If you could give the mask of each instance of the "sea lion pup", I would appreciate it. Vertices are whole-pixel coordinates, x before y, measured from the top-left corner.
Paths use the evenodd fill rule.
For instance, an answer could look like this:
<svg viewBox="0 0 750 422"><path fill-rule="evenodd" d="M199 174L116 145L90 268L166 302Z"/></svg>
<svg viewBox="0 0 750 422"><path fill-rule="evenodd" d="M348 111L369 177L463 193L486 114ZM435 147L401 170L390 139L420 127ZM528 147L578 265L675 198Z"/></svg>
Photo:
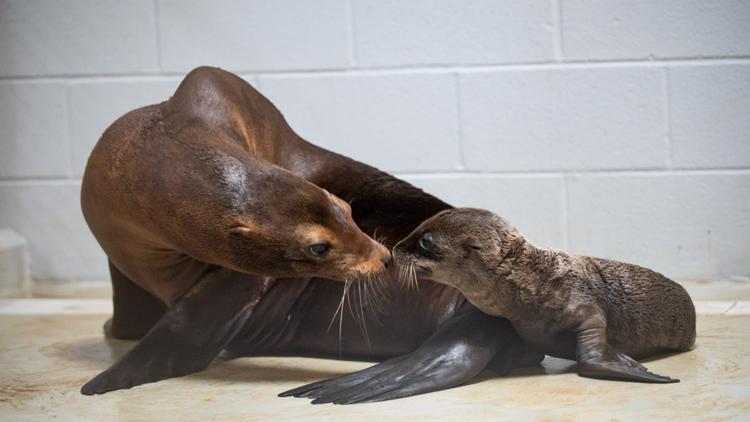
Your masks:
<svg viewBox="0 0 750 422"><path fill-rule="evenodd" d="M394 247L394 256L401 265L414 266L418 276L457 287L472 304L485 313L507 318L526 342L548 355L576 360L578 374L582 376L659 383L679 382L679 380L651 373L635 359L669 351L688 351L695 341L695 309L690 297L680 285L658 273L645 268L616 261L575 255L556 250L536 248L504 219L486 210L458 208L443 211L428 219Z"/></svg>

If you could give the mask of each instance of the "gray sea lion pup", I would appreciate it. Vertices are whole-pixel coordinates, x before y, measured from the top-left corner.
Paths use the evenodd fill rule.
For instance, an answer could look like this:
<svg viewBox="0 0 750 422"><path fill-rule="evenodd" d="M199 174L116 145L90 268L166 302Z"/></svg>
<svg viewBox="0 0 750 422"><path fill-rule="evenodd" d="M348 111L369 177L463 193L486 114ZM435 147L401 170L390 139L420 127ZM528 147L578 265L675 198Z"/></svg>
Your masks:
<svg viewBox="0 0 750 422"><path fill-rule="evenodd" d="M413 266L418 276L454 286L462 292L469 301L485 313L508 318L520 335L531 346L548 355L577 360L577 373L581 376L661 383L680 381L651 373L635 360L664 352L690 350L695 340L695 309L690 297L680 285L658 273L639 266L598 258L578 256L560 251L535 247L504 219L486 210L458 208L442 211L425 221L394 247L394 256L401 265Z"/></svg>

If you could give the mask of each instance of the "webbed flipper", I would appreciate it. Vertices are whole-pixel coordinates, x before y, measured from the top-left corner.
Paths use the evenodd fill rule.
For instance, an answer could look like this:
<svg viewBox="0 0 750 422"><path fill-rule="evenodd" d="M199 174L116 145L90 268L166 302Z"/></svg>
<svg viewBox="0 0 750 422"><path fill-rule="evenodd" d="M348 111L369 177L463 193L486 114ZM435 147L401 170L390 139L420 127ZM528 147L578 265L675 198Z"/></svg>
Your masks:
<svg viewBox="0 0 750 422"><path fill-rule="evenodd" d="M467 303L461 311L443 324L422 346L407 355L396 357L369 368L347 375L310 384L281 393L282 397L291 396L313 399L312 404L334 403L347 404L384 401L455 387L473 378L492 362L499 366L509 368L519 365L526 347L516 333L509 321L486 315Z"/></svg>
<svg viewBox="0 0 750 422"><path fill-rule="evenodd" d="M579 375L585 377L605 379L614 379L639 382L656 383L675 383L681 380L675 379L650 372L642 365L636 362L637 366L633 366L625 364L620 361L603 361L601 362L591 362L579 363L577 370ZM629 359L626 355L622 355Z"/></svg>
<svg viewBox="0 0 750 422"><path fill-rule="evenodd" d="M607 343L605 328L591 328L577 332L577 360L578 364L577 371L580 376L604 379L610 379L639 382L654 383L672 383L679 382L679 380L649 372L647 368L632 358L618 351Z"/></svg>

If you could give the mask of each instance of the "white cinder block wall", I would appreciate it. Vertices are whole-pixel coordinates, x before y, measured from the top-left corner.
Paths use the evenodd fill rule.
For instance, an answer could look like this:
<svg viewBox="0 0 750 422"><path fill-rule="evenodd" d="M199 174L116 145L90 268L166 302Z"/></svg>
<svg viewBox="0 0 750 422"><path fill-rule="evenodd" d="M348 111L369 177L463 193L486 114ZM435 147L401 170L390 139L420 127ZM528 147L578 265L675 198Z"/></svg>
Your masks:
<svg viewBox="0 0 750 422"><path fill-rule="evenodd" d="M185 73L199 64L215 65L239 73L274 101L299 133L313 142L391 171L456 205L486 207L505 215L538 244L639 263L679 279L750 277L750 0L520 0L516 1L338 0L211 1L207 0L5 0L0 2L0 226L14 229L29 240L34 278L71 279L108 279L104 256L85 226L79 207L80 178L89 152L106 125L129 109L167 99Z"/></svg>

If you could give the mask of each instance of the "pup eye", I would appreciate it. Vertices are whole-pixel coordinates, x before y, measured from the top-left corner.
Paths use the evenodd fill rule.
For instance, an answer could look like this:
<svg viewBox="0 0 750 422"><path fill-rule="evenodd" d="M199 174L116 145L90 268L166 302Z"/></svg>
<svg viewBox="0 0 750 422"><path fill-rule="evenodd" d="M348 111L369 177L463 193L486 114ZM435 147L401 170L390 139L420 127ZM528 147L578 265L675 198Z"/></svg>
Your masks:
<svg viewBox="0 0 750 422"><path fill-rule="evenodd" d="M472 249L475 250L481 250L482 248L482 247L475 243L468 243L467 246Z"/></svg>
<svg viewBox="0 0 750 422"><path fill-rule="evenodd" d="M322 256L328 253L330 249L330 245L326 243L320 243L312 245L309 248L310 253L316 256Z"/></svg>
<svg viewBox="0 0 750 422"><path fill-rule="evenodd" d="M432 234L428 232L423 234L420 238L418 242L420 249L424 250L428 250L433 248L435 244L434 245L434 240Z"/></svg>

